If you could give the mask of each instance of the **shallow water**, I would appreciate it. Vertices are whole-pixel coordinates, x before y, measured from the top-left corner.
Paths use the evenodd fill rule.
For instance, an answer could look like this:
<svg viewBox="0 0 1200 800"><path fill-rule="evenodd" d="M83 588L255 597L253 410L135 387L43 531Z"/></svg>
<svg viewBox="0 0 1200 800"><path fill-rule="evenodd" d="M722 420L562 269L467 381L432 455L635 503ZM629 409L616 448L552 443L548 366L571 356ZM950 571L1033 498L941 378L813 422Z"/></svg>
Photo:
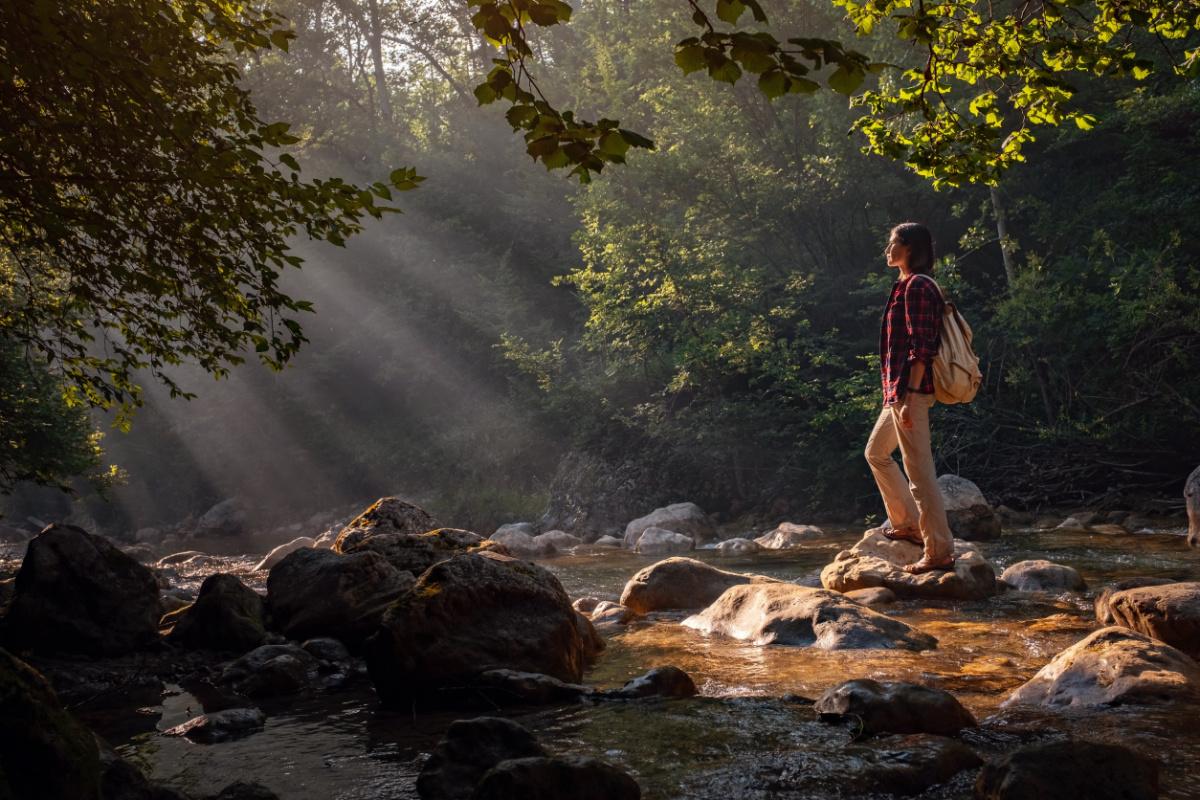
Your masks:
<svg viewBox="0 0 1200 800"><path fill-rule="evenodd" d="M751 646L679 626L683 614L655 615L614 635L585 681L603 687L616 686L654 666L673 664L691 673L704 696L695 700L584 705L515 714L550 750L599 756L625 767L637 777L647 798L730 798L735 782L758 769L755 756L770 753L807 754L806 770L837 761L849 733L817 723L811 709L785 695L815 696L833 684L859 677L920 682L950 690L986 724L965 737L985 755L1052 732L1132 746L1163 761L1164 798L1200 798L1200 731L1194 709L1116 710L1063 715L1031 709L999 710L1001 701L1056 654L1096 628L1092 596L1114 579L1141 575L1200 580L1200 551L1190 550L1177 532L1110 537L1098 534L1023 531L979 547L1000 568L1027 558L1043 558L1077 567L1093 589L1085 595L1051 596L1013 593L981 602L905 602L879 609L939 638L935 651L818 651L802 648ZM141 732L132 733L127 715L92 721L155 777L197 793L214 792L235 779L258 779L285 798L415 798L414 780L426 755L452 720L471 714L397 714L380 709L368 684L334 694L262 706L268 717L266 729L242 740L207 746L157 734L199 712L198 700L186 693L173 693L141 714ZM541 562L558 576L572 598L588 595L615 599L632 573L656 560L622 551L598 551ZM827 561L862 535L857 528L796 550L722 559L715 551L698 551L694 556L728 569L811 583ZM927 797L970 797L969 781L962 780L929 792ZM778 796L795 797L835 796L831 788Z"/></svg>

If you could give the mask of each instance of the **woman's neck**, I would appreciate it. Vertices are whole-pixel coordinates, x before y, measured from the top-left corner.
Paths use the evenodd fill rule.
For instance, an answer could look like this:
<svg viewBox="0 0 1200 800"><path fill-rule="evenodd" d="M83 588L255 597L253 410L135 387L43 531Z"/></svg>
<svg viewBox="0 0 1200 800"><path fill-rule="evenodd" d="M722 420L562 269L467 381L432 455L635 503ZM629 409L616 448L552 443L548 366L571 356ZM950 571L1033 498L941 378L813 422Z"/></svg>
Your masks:
<svg viewBox="0 0 1200 800"><path fill-rule="evenodd" d="M899 280L905 280L909 278L913 274L906 264L898 264L899 276Z"/></svg>

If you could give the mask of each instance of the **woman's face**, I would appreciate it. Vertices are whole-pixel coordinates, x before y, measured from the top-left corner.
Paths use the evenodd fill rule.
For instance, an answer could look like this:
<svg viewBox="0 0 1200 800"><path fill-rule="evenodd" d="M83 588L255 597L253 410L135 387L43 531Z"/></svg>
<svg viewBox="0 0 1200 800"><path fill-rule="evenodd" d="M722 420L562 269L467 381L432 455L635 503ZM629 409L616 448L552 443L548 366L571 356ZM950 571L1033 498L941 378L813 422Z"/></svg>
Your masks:
<svg viewBox="0 0 1200 800"><path fill-rule="evenodd" d="M896 268L907 267L908 262L910 255L910 247L902 242L896 234L892 232L884 252L888 267Z"/></svg>

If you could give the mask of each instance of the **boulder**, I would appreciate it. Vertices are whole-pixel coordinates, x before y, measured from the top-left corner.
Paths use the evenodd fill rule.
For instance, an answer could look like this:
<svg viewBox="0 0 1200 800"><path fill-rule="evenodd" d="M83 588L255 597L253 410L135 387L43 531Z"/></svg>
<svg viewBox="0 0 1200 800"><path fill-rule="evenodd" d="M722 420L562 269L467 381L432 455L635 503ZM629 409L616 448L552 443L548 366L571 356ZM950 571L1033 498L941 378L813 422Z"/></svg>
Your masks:
<svg viewBox="0 0 1200 800"><path fill-rule="evenodd" d="M1017 689L1002 705L1038 705L1054 707L1081 707L1115 705L1147 705L1200 702L1200 666L1178 650L1134 631L1119 626L1096 631L1058 655L1029 681Z"/></svg>
<svg viewBox="0 0 1200 800"><path fill-rule="evenodd" d="M691 558L671 557L642 569L626 583L619 602L638 614L667 609L690 609L707 607L725 592L731 586L750 583L780 583L775 579L763 576L743 574L722 570Z"/></svg>
<svg viewBox="0 0 1200 800"><path fill-rule="evenodd" d="M722 541L715 547L715 551L722 555L738 555L756 553L763 548L756 541L740 537Z"/></svg>
<svg viewBox="0 0 1200 800"><path fill-rule="evenodd" d="M254 571L269 570L285 557L298 549L316 547L316 539L301 536L274 548L254 567Z"/></svg>
<svg viewBox="0 0 1200 800"><path fill-rule="evenodd" d="M634 550L640 554L661 555L670 553L687 552L694 549L695 543L691 536L656 527L649 527L638 537Z"/></svg>
<svg viewBox="0 0 1200 800"><path fill-rule="evenodd" d="M867 678L845 682L828 690L817 700L814 709L823 721L835 721L852 720L861 736L883 733L925 733L943 735L954 735L964 728L976 727L977 722L953 695L943 690L902 682L878 682Z"/></svg>
<svg viewBox="0 0 1200 800"><path fill-rule="evenodd" d="M433 518L422 508L397 497L385 497L378 500L346 525L341 531L332 549L339 553L345 552L356 544L371 536L382 533L419 534L439 527Z"/></svg>
<svg viewBox="0 0 1200 800"><path fill-rule="evenodd" d="M572 607L577 611L583 614L590 615L595 608L603 601L599 597L587 596L579 598L572 602Z"/></svg>
<svg viewBox="0 0 1200 800"><path fill-rule="evenodd" d="M29 543L24 561L16 575L13 596L6 619L8 641L15 645L35 651L115 655L156 645L160 615L159 587L153 572L124 553L107 540L72 526L50 525Z"/></svg>
<svg viewBox="0 0 1200 800"><path fill-rule="evenodd" d="M873 588L852 590L845 593L846 597L857 602L870 607L893 604L899 600L894 592L884 587L875 587Z"/></svg>
<svg viewBox="0 0 1200 800"><path fill-rule="evenodd" d="M422 800L468 800L484 774L498 763L510 759L545 755L545 751L526 728L508 719L492 717L480 717L474 719L458 720L451 723L444 736L422 767L416 782L417 791Z"/></svg>
<svg viewBox="0 0 1200 800"><path fill-rule="evenodd" d="M598 759L582 756L548 757L542 756L502 761L487 772L481 779L472 796L472 800L566 800L639 800L641 796L640 788L635 780L617 767Z"/></svg>
<svg viewBox="0 0 1200 800"><path fill-rule="evenodd" d="M590 621L598 627L613 627L626 624L637 616L631 609L610 601L603 601L596 605L589 615Z"/></svg>
<svg viewBox="0 0 1200 800"><path fill-rule="evenodd" d="M590 687L576 683L568 683L548 675L505 669L486 670L473 679L472 688L493 707L502 707L516 705L558 705L577 701L593 691Z"/></svg>
<svg viewBox="0 0 1200 800"><path fill-rule="evenodd" d="M302 640L315 637L330 636L339 639L352 647L356 646L375 630L387 606L415 582L412 574L398 570L378 553L366 551L345 556L325 549L303 548L288 555L270 571L267 581L267 601L272 627L291 639Z"/></svg>
<svg viewBox="0 0 1200 800"><path fill-rule="evenodd" d="M787 583L747 584L730 587L711 605L701 613L687 618L682 624L706 634L717 634L748 641L755 645L771 644L805 646L826 650L877 648L897 648L918 651L936 648L937 640L900 621L871 610L835 592L798 586Z"/></svg>
<svg viewBox="0 0 1200 800"><path fill-rule="evenodd" d="M164 736L181 736L197 743L210 744L226 741L247 736L264 728L266 718L262 711L256 708L231 708L195 717L179 725L163 731Z"/></svg>
<svg viewBox="0 0 1200 800"><path fill-rule="evenodd" d="M606 649L607 644L588 617L581 613L575 611L575 622L577 631L583 643L585 662L590 663L602 652Z"/></svg>
<svg viewBox="0 0 1200 800"><path fill-rule="evenodd" d="M1114 624L1127 627L1170 645L1195 658L1200 658L1200 582L1182 582L1163 585L1132 588L1112 594L1107 601L1108 613Z"/></svg>
<svg viewBox="0 0 1200 800"><path fill-rule="evenodd" d="M825 588L841 592L878 587L888 588L900 597L914 597L967 600L979 600L995 595L998 591L994 567L970 544L959 540L954 541L955 564L953 570L911 575L903 571L902 567L919 559L922 554L921 547L909 542L888 540L882 533L882 528L867 530L863 538L849 550L840 552L835 559L822 570L821 583Z"/></svg>
<svg viewBox="0 0 1200 800"><path fill-rule="evenodd" d="M1159 796L1159 768L1155 761L1122 746L1080 741L1059 741L1024 747L994 763L986 764L977 778L975 793L976 800L1040 800L1044 798L1086 798L1090 800L1156 800Z"/></svg>
<svg viewBox="0 0 1200 800"><path fill-rule="evenodd" d="M319 661L329 665L341 666L347 664L352 660L352 656L348 649L341 641L330 637L319 637L304 641L301 646L307 653Z"/></svg>
<svg viewBox="0 0 1200 800"><path fill-rule="evenodd" d="M617 537L608 535L605 535L598 538L593 544L593 546L601 548L619 548L623 546L623 540Z"/></svg>
<svg viewBox="0 0 1200 800"><path fill-rule="evenodd" d="M1072 567L1055 563L1041 559L1035 559L1018 562L1006 568L1000 577L1001 581L1013 589L1020 591L1065 592L1081 592L1087 589L1086 583L1078 571Z"/></svg>
<svg viewBox="0 0 1200 800"><path fill-rule="evenodd" d="M201 516L197 523L197 532L206 536L237 536L245 533L248 519L247 513L241 500L235 497L220 502L213 506Z"/></svg>
<svg viewBox="0 0 1200 800"><path fill-rule="evenodd" d="M938 477L938 484L942 494L951 531L957 538L974 541L993 539L1001 534L1001 519L987 502L978 486L969 480L953 474L948 474Z"/></svg>
<svg viewBox="0 0 1200 800"><path fill-rule="evenodd" d="M1200 467L1197 467L1189 476L1185 483L1184 497L1185 501L1188 521L1188 534L1187 541L1190 546L1200 547Z"/></svg>
<svg viewBox="0 0 1200 800"><path fill-rule="evenodd" d="M585 635L591 624L576 612L556 576L535 564L490 552L462 554L432 566L388 608L376 633L367 641L367 664L372 681L384 704L394 706L431 698L432 691L468 686L473 678L487 669L509 669L546 674L568 683L578 683L592 648Z"/></svg>
<svg viewBox="0 0 1200 800"><path fill-rule="evenodd" d="M498 531L491 536L491 540L503 546L511 555L524 558L538 558L550 556L555 553L555 547L550 543L543 540L540 544L531 536L523 531L515 530L508 531Z"/></svg>
<svg viewBox="0 0 1200 800"><path fill-rule="evenodd" d="M363 552L377 552L398 570L405 571L417 576L434 564L456 555L479 547L486 541L482 536L466 530L447 528L440 528L417 534L393 533L378 533L351 543L343 542L340 552L348 555Z"/></svg>
<svg viewBox="0 0 1200 800"><path fill-rule="evenodd" d="M521 533L531 538L538 535L538 530L536 524L529 522L516 522L514 523L509 523L499 526L493 534L489 538L495 539L497 534L503 536L512 533Z"/></svg>
<svg viewBox="0 0 1200 800"><path fill-rule="evenodd" d="M172 626L168 640L187 649L244 652L263 643L266 633L264 622L264 602L261 596L247 587L235 575L216 573L203 580L195 603L164 616L162 624Z"/></svg>
<svg viewBox="0 0 1200 800"><path fill-rule="evenodd" d="M1105 587L1093 602L1098 622L1105 627L1113 626L1118 624L1109 607L1109 603L1114 595L1125 590L1149 586L1160 586L1176 583L1173 579L1141 576L1136 576L1119 580Z"/></svg>
<svg viewBox="0 0 1200 800"><path fill-rule="evenodd" d="M649 697L686 698L697 696L698 691L692 678L683 670L674 666L664 666L651 669L646 673L625 683L622 688L602 693L605 699L637 699Z"/></svg>
<svg viewBox="0 0 1200 800"><path fill-rule="evenodd" d="M99 750L94 735L65 710L47 681L34 669L5 650L0 649L0 797L16 800L39 800L43 798L68 798L82 800L99 800L101 788L101 767Z"/></svg>
<svg viewBox="0 0 1200 800"><path fill-rule="evenodd" d="M549 546L552 550L559 551L565 551L579 546L585 543L582 539L571 534L560 530L551 530L534 537L532 541L536 547Z"/></svg>
<svg viewBox="0 0 1200 800"><path fill-rule="evenodd" d="M680 534L690 536L696 544L701 544L716 538L716 528L702 509L694 503L686 502L658 508L646 515L630 522L626 525L624 537L624 547L633 549L644 532L650 528L660 528Z"/></svg>
<svg viewBox="0 0 1200 800"><path fill-rule="evenodd" d="M772 530L754 540L761 548L774 550L791 548L799 546L803 543L824 538L826 533L816 526L784 522Z"/></svg>
<svg viewBox="0 0 1200 800"><path fill-rule="evenodd" d="M283 696L303 692L313 687L317 681L320 669L317 661L307 650L293 644L274 644L260 646L227 665L221 673L220 680L242 695L255 698Z"/></svg>

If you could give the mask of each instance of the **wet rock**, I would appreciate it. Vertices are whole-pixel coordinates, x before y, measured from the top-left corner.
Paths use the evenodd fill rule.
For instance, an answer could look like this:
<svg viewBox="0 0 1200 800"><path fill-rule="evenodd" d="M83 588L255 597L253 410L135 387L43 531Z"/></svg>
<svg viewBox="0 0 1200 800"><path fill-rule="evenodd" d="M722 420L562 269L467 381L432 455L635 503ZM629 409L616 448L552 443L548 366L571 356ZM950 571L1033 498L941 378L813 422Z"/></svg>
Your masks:
<svg viewBox="0 0 1200 800"><path fill-rule="evenodd" d="M913 576L903 571L902 567L919 559L922 554L921 547L909 542L888 540L882 533L882 527L868 530L863 538L848 551L843 551L821 571L821 582L825 588L841 592L878 587L888 588L900 597L916 597L969 600L984 599L998 593L994 567L969 543L957 540L953 543L956 560L953 571L937 571Z"/></svg>
<svg viewBox="0 0 1200 800"><path fill-rule="evenodd" d="M417 577L432 565L458 554L468 552L481 546L486 541L482 536L466 530L447 528L440 528L417 534L389 533L377 533L353 543L343 544L341 552L348 555L363 552L377 552L398 570L409 572Z"/></svg>
<svg viewBox="0 0 1200 800"><path fill-rule="evenodd" d="M895 593L889 589L882 587L853 590L845 593L846 597L864 605L871 607L893 604L899 599Z"/></svg>
<svg viewBox="0 0 1200 800"><path fill-rule="evenodd" d="M1112 594L1107 601L1108 612L1115 624L1124 626L1166 643L1195 658L1200 658L1200 582L1182 582L1163 585L1132 588Z"/></svg>
<svg viewBox="0 0 1200 800"><path fill-rule="evenodd" d="M352 660L351 654L342 642L336 639L328 637L318 637L303 642L301 646L307 653L319 661L331 664L346 664Z"/></svg>
<svg viewBox="0 0 1200 800"><path fill-rule="evenodd" d="M1171 584L1177 582L1167 578L1147 577L1138 576L1119 580L1108 586L1096 597L1094 604L1097 620L1103 626L1107 627L1119 624L1111 612L1109 604L1113 595L1131 589L1149 586L1159 586Z"/></svg>
<svg viewBox="0 0 1200 800"><path fill-rule="evenodd" d="M1054 707L1120 705L1147 705L1200 702L1200 666L1176 649L1131 630L1120 627L1110 627L1095 632L1061 653L1003 702L1002 706L1022 704Z"/></svg>
<svg viewBox="0 0 1200 800"><path fill-rule="evenodd" d="M219 573L207 577L201 586L195 603L166 615L161 623L172 628L166 639L187 649L244 652L261 644L266 636L263 598L245 585L234 575Z"/></svg>
<svg viewBox="0 0 1200 800"><path fill-rule="evenodd" d="M34 669L5 650L0 649L0 797L22 800L40 800L44 798L79 798L83 800L99 797L101 778L100 754L93 734L66 712L47 681Z"/></svg>
<svg viewBox="0 0 1200 800"><path fill-rule="evenodd" d="M779 583L776 579L755 575L749 575L725 571L691 558L673 557L658 562L639 571L626 583L619 602L638 614L667 609L704 608L713 602L731 586L750 583Z"/></svg>
<svg viewBox="0 0 1200 800"><path fill-rule="evenodd" d="M816 701L815 710L823 721L842 721L848 719L854 722L858 733L865 735L884 733L910 734L917 733L952 735L977 724L974 718L952 694L942 690L904 682L878 682L868 679L850 680L828 690Z"/></svg>
<svg viewBox="0 0 1200 800"><path fill-rule="evenodd" d="M1078 571L1069 566L1058 564L1042 559L1020 561L1010 566L1000 575L1000 580L1015 590L1024 591L1065 592L1070 591L1079 592L1086 591L1087 587L1086 583Z"/></svg>
<svg viewBox="0 0 1200 800"><path fill-rule="evenodd" d="M1099 516L1093 512L1078 512L1066 518L1055 527L1062 530L1086 530Z"/></svg>
<svg viewBox="0 0 1200 800"><path fill-rule="evenodd" d="M538 530L536 524L529 522L517 522L513 523L509 523L499 526L490 538L495 539L496 534L503 536L510 533L521 533L531 538L538 535Z"/></svg>
<svg viewBox="0 0 1200 800"><path fill-rule="evenodd" d="M158 638L158 624L161 613L158 584L153 573L107 540L72 526L50 525L29 543L27 554L15 579L14 592L6 619L8 641L13 645L44 653L119 654L156 645Z"/></svg>
<svg viewBox="0 0 1200 800"><path fill-rule="evenodd" d="M659 528L691 537L695 544L701 544L716 538L716 528L702 509L694 503L687 502L670 505L656 509L649 514L629 522L625 528L624 543L625 548L633 549L645 531L650 528Z"/></svg>
<svg viewBox="0 0 1200 800"><path fill-rule="evenodd" d="M606 649L606 643L593 624L588 616L575 611L575 618L576 628L583 643L585 662L591 663L597 655Z"/></svg>
<svg viewBox="0 0 1200 800"><path fill-rule="evenodd" d="M132 764L120 757L105 745L100 752L102 774L100 794L102 800L189 800L186 796L164 786L151 782Z"/></svg>
<svg viewBox="0 0 1200 800"><path fill-rule="evenodd" d="M552 530L534 537L533 542L536 547L548 546L552 549L559 552L566 551L584 544L582 539L571 534L560 530Z"/></svg>
<svg viewBox="0 0 1200 800"><path fill-rule="evenodd" d="M637 616L631 609L610 601L602 601L593 610L589 617L592 624L598 627L616 627L626 624Z"/></svg>
<svg viewBox="0 0 1200 800"><path fill-rule="evenodd" d="M553 705L574 702L592 693L592 689L582 684L565 682L548 675L505 669L484 671L472 681L472 686L491 703L499 706L522 705Z"/></svg>
<svg viewBox="0 0 1200 800"><path fill-rule="evenodd" d="M619 548L623 546L622 539L615 536L605 535L598 538L593 544L595 547L606 548Z"/></svg>
<svg viewBox="0 0 1200 800"><path fill-rule="evenodd" d="M196 557L206 557L207 554L196 550L188 550L170 554L159 559L156 566L161 568L178 566Z"/></svg>
<svg viewBox="0 0 1200 800"><path fill-rule="evenodd" d="M695 543L691 536L656 527L649 527L638 537L634 550L642 554L659 555L678 552L686 552L694 549Z"/></svg>
<svg viewBox="0 0 1200 800"><path fill-rule="evenodd" d="M568 800L640 800L641 789L633 778L618 768L602 760L581 756L562 757L532 757L502 761L484 775L472 795L472 800Z"/></svg>
<svg viewBox="0 0 1200 800"><path fill-rule="evenodd" d="M267 644L259 647L232 662L222 670L220 680L242 695L254 698L273 697L301 693L316 685L319 674L317 660L301 647L291 644Z"/></svg>
<svg viewBox="0 0 1200 800"><path fill-rule="evenodd" d="M267 581L267 600L272 627L291 639L301 640L331 635L354 648L374 631L388 605L415 582L412 574L398 570L377 552L362 552L344 556L328 550L304 548L287 556L270 571Z"/></svg>
<svg viewBox="0 0 1200 800"><path fill-rule="evenodd" d="M507 719L491 717L481 717L453 722L422 768L416 782L418 795L424 800L468 800L485 773L497 764L508 759L543 756L545 751L528 730L517 723Z"/></svg>
<svg viewBox="0 0 1200 800"><path fill-rule="evenodd" d="M605 699L637 699L649 697L686 698L697 696L698 691L692 678L680 668L668 665L651 669L646 673L625 683L622 688L602 693Z"/></svg>
<svg viewBox="0 0 1200 800"><path fill-rule="evenodd" d="M811 541L824 538L826 534L820 528L812 525L804 525L788 522L784 522L772 530L754 540L762 548L775 550L792 548Z"/></svg>
<svg viewBox="0 0 1200 800"><path fill-rule="evenodd" d="M206 800L280 800L279 796L266 787L256 782L248 782L238 781L227 786L219 793Z"/></svg>
<svg viewBox="0 0 1200 800"><path fill-rule="evenodd" d="M237 536L245 533L248 519L247 513L241 500L235 497L220 502L213 506L200 517L197 524L197 532L203 535Z"/></svg>
<svg viewBox="0 0 1200 800"><path fill-rule="evenodd" d="M1102 523L1089 526L1089 532L1113 536L1120 536L1127 535L1131 532L1123 525L1112 523Z"/></svg>
<svg viewBox="0 0 1200 800"><path fill-rule="evenodd" d="M244 737L261 730L265 724L265 715L258 708L233 708L202 715L162 732L167 736L181 736L198 743L211 744Z"/></svg>
<svg viewBox="0 0 1200 800"><path fill-rule="evenodd" d="M581 613L590 615L597 605L602 602L601 599L593 596L579 598L572 602L572 606L575 610Z"/></svg>
<svg viewBox="0 0 1200 800"><path fill-rule="evenodd" d="M985 765L976 781L975 794L976 800L1041 800L1045 798L1086 798L1090 800L1156 800L1159 795L1159 769L1156 762L1122 746L1078 741L1064 741L1025 747L1005 757L998 762Z"/></svg>
<svg viewBox="0 0 1200 800"><path fill-rule="evenodd" d="M950 527L954 536L961 539L976 541L993 539L1001 535L1001 523L999 517L987 501L978 486L971 481L953 474L947 474L938 477L938 484L942 494Z"/></svg>
<svg viewBox="0 0 1200 800"><path fill-rule="evenodd" d="M755 541L748 539L739 537L722 541L715 548L716 552L722 555L738 555L755 553L761 550L762 546Z"/></svg>
<svg viewBox="0 0 1200 800"><path fill-rule="evenodd" d="M369 673L382 700L389 705L401 705L427 697L435 689L468 685L474 676L487 669L510 669L547 674L571 684L580 681L590 648L583 632L591 624L574 610L557 577L537 565L489 552L462 554L432 566L388 608L376 633L368 641L366 650Z"/></svg>
<svg viewBox="0 0 1200 800"><path fill-rule="evenodd" d="M1187 540L1188 544L1194 547L1200 547L1200 467L1197 467L1189 476L1185 483L1184 497L1185 501L1188 521L1188 535Z"/></svg>
<svg viewBox="0 0 1200 800"><path fill-rule="evenodd" d="M298 537L274 548L254 567L254 571L269 570L290 553L302 548L311 548L316 546L316 540L310 537Z"/></svg>
<svg viewBox="0 0 1200 800"><path fill-rule="evenodd" d="M491 540L498 543L504 547L514 556L525 558L540 558L550 556L555 553L554 546L548 542L544 541L540 543L527 533L517 530L498 531L491 536Z"/></svg>
<svg viewBox="0 0 1200 800"><path fill-rule="evenodd" d="M706 634L717 634L748 641L756 645L776 644L813 647L826 650L877 648L898 648L918 651L936 648L937 640L900 621L871 610L835 592L778 582L774 584L748 584L731 587L703 612L686 619L682 624Z"/></svg>
<svg viewBox="0 0 1200 800"><path fill-rule="evenodd" d="M385 497L378 500L343 528L334 544L333 550L340 553L345 552L365 539L381 533L420 534L439 527L431 516L422 508L397 497Z"/></svg>

